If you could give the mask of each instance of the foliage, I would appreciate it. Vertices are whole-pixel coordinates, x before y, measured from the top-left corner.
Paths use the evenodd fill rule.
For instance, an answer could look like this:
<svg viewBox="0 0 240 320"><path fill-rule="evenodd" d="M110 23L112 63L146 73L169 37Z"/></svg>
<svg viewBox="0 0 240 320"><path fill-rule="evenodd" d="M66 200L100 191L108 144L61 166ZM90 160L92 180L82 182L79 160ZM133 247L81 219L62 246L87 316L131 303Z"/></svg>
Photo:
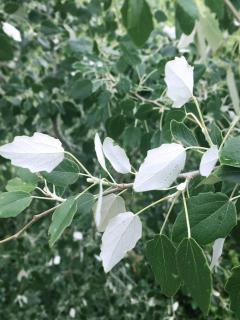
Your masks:
<svg viewBox="0 0 240 320"><path fill-rule="evenodd" d="M234 319L233 311L240 317L237 299L240 291L238 245L240 240L238 218L239 206L239 113L239 1L199 0L184 1L132 0L119 1L103 0L72 1L68 0L32 1L17 1L3 0L0 5L0 62L1 66L0 113L0 153L18 167L1 158L0 180L1 184L0 213L1 221L0 244L1 260L0 319L112 319L175 319L204 319L204 312L209 319ZM220 238L227 238L217 267L209 268L212 245ZM108 193L115 202L115 207L106 200ZM121 194L116 200L112 193Z"/></svg>

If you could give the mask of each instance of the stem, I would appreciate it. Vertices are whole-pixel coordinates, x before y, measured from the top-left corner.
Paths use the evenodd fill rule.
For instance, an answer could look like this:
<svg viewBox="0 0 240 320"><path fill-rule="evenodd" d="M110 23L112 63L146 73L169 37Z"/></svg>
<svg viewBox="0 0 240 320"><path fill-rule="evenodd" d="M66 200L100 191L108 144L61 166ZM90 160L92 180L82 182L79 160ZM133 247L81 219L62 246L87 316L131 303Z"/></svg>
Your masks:
<svg viewBox="0 0 240 320"><path fill-rule="evenodd" d="M224 137L224 138L220 146L219 151L219 153L222 149L224 145L224 144L232 131L235 126L239 120L240 118L238 115L232 122L225 136Z"/></svg>
<svg viewBox="0 0 240 320"><path fill-rule="evenodd" d="M171 212L173 208L175 203L181 192L178 192L176 195L176 196L173 200L170 206L166 216L164 220L163 224L160 231L160 235L162 235L163 231L168 220Z"/></svg>
<svg viewBox="0 0 240 320"><path fill-rule="evenodd" d="M189 218L188 210L186 202L186 200L185 195L183 190L182 194L184 206L184 209L186 221L187 229L188 237L190 240L191 236L191 232Z"/></svg>
<svg viewBox="0 0 240 320"><path fill-rule="evenodd" d="M231 2L230 0L224 0L224 1L226 5L233 14L238 21L239 23L240 21L240 15L236 8L234 6Z"/></svg>
<svg viewBox="0 0 240 320"><path fill-rule="evenodd" d="M65 154L69 155L85 172L88 176L92 177L91 173L90 173L84 165L71 153L67 151L65 151Z"/></svg>
<svg viewBox="0 0 240 320"><path fill-rule="evenodd" d="M239 197L240 199L240 195L233 197L232 199L231 197L229 201L233 201L238 199Z"/></svg>
<svg viewBox="0 0 240 320"><path fill-rule="evenodd" d="M97 184L95 183L94 183L88 187L83 191L76 196L75 199L76 200L89 190Z"/></svg>
<svg viewBox="0 0 240 320"><path fill-rule="evenodd" d="M45 197L37 196L31 196L31 198L36 199L48 200L55 201L60 201L58 198L58 200L54 198ZM62 199L61 202L64 202L66 200Z"/></svg>
<svg viewBox="0 0 240 320"><path fill-rule="evenodd" d="M167 196L156 201L145 207L136 213L136 215L138 215L152 207L170 198L174 197L177 193L173 193L173 194Z"/></svg>
<svg viewBox="0 0 240 320"><path fill-rule="evenodd" d="M202 113L201 114L201 110L198 102L195 96L192 97L197 108L199 116L201 121L202 127L202 129L205 135L205 137L208 142L210 146L210 147L214 145L208 132L208 130L205 124Z"/></svg>
<svg viewBox="0 0 240 320"><path fill-rule="evenodd" d="M9 241L18 239L24 232L27 229L31 226L36 222L42 218L46 216L50 213L54 211L56 209L62 205L60 204L57 205L37 215L34 215L31 220L16 233L11 236L8 237L2 240L0 240L0 244L4 243Z"/></svg>

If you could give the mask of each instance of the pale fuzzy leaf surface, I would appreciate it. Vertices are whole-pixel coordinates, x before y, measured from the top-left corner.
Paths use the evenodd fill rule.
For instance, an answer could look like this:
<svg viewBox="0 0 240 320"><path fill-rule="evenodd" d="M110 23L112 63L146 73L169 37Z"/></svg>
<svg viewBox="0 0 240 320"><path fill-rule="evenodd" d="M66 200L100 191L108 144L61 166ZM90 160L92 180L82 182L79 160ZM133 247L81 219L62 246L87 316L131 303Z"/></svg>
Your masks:
<svg viewBox="0 0 240 320"><path fill-rule="evenodd" d="M138 241L142 235L142 224L138 216L133 214L132 212L125 212L119 214L115 217L111 219L102 237L101 253L100 255L102 259L104 271L109 272L118 262L122 260L127 252L133 249Z"/></svg>
<svg viewBox="0 0 240 320"><path fill-rule="evenodd" d="M211 262L210 267L210 269L212 269L216 266L218 266L220 257L221 257L223 249L223 245L224 245L225 238L220 238L216 240L215 239L213 246L213 250Z"/></svg>
<svg viewBox="0 0 240 320"><path fill-rule="evenodd" d="M21 42L22 40L20 31L12 25L6 22L3 22L2 24L2 28L5 34L6 34L13 39L18 42Z"/></svg>
<svg viewBox="0 0 240 320"><path fill-rule="evenodd" d="M234 75L232 70L230 66L227 71L227 76L226 78L227 84L229 91L230 96L233 104L234 109L237 115L240 111L240 100L236 83Z"/></svg>
<svg viewBox="0 0 240 320"><path fill-rule="evenodd" d="M180 57L175 57L175 59L167 62L165 68L165 81L167 85L167 96L174 102L174 107L178 108L182 107L185 103L189 101L193 95L193 67L189 65L184 56Z"/></svg>
<svg viewBox="0 0 240 320"><path fill-rule="evenodd" d="M185 48L189 46L190 44L194 42L194 38L196 33L196 29L195 27L190 35L187 35L183 33L182 34L179 40L178 45L178 49L184 51L183 49L187 50Z"/></svg>
<svg viewBox="0 0 240 320"><path fill-rule="evenodd" d="M96 223L98 231L100 232L104 232L110 220L118 214L126 211L124 199L121 197L117 195L114 194L110 194L103 197L100 211L96 209L98 208L96 204L95 217ZM96 220L97 216L98 214L98 220L97 218Z"/></svg>
<svg viewBox="0 0 240 320"><path fill-rule="evenodd" d="M131 165L127 156L124 150L114 142L115 141L108 137L104 139L103 146L103 151L105 156L110 162L114 169L118 172L124 174L129 173L131 170Z"/></svg>
<svg viewBox="0 0 240 320"><path fill-rule="evenodd" d="M101 223L101 214L103 198L103 193L102 180L100 180L99 187L99 191L98 198L95 208L94 213L95 211L94 217L95 219L95 223L96 225L98 229Z"/></svg>
<svg viewBox="0 0 240 320"><path fill-rule="evenodd" d="M219 156L218 147L215 145L211 147L203 154L200 164L200 174L207 177L210 175L214 168L218 160Z"/></svg>
<svg viewBox="0 0 240 320"><path fill-rule="evenodd" d="M164 144L157 148L148 151L147 156L145 159L136 175L134 183L134 191L139 192L153 190L162 190L166 188L170 187L184 167L186 159L186 152L183 146L179 144L173 143L171 144Z"/></svg>
<svg viewBox="0 0 240 320"><path fill-rule="evenodd" d="M102 168L106 171L107 171L105 162L105 158L104 156L102 143L98 134L97 132L95 135L94 143L95 145L95 150L98 161Z"/></svg>
<svg viewBox="0 0 240 320"><path fill-rule="evenodd" d="M60 141L48 135L36 132L32 137L24 136L18 136L14 138L13 142L4 145L0 147L0 155L5 158L10 159L13 165L29 169L32 173L36 172L45 171L50 172L62 162L64 158L64 150Z"/></svg>

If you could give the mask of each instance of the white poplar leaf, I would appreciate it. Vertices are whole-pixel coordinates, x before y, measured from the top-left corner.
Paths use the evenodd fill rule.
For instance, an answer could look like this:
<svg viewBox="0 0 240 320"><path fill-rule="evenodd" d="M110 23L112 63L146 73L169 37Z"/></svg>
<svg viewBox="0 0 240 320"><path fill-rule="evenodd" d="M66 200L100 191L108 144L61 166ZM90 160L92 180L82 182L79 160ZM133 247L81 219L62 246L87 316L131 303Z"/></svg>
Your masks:
<svg viewBox="0 0 240 320"><path fill-rule="evenodd" d="M3 22L2 24L2 28L5 34L6 34L13 39L18 42L22 42L20 41L22 40L20 31L12 25L6 22Z"/></svg>
<svg viewBox="0 0 240 320"><path fill-rule="evenodd" d="M194 42L194 38L196 33L196 28L194 28L190 35L185 35L187 34L182 33L177 46L179 50L182 50L189 46L190 44Z"/></svg>
<svg viewBox="0 0 240 320"><path fill-rule="evenodd" d="M45 171L50 172L62 162L64 158L64 150L60 141L59 140L48 135L36 132L32 137L24 136L18 136L14 138L13 142L4 145L0 147L0 155L5 158L10 159L13 165L29 169L32 173L36 172Z"/></svg>
<svg viewBox="0 0 240 320"><path fill-rule="evenodd" d="M131 171L131 165L127 156L124 150L114 142L114 140L108 137L107 136L104 140L103 145L103 151L105 156L109 161L114 169L118 172L123 174L128 173Z"/></svg>
<svg viewBox="0 0 240 320"><path fill-rule="evenodd" d="M171 144L164 144L157 148L149 150L145 159L136 175L133 188L137 192L147 191L152 190L162 190L170 187L184 167L186 159L186 152L183 146L179 144L173 143Z"/></svg>
<svg viewBox="0 0 240 320"><path fill-rule="evenodd" d="M105 162L105 158L104 156L102 143L98 134L97 132L95 135L94 143L95 145L95 150L98 161L102 168L106 171L107 171L106 165Z"/></svg>
<svg viewBox="0 0 240 320"><path fill-rule="evenodd" d="M203 155L201 159L200 166L200 174L207 177L210 175L214 168L218 160L219 155L218 148L215 144L214 146L210 147Z"/></svg>
<svg viewBox="0 0 240 320"><path fill-rule="evenodd" d="M211 259L210 269L212 269L216 266L218 266L219 262L219 258L221 257L223 249L223 247L225 239L223 238L219 238L214 241L213 248L212 261Z"/></svg>
<svg viewBox="0 0 240 320"><path fill-rule="evenodd" d="M181 107L192 98L193 94L193 67L188 64L184 56L180 57L177 57L173 60L167 62L165 66L165 81L167 85L167 96L174 102L174 107L179 108Z"/></svg>
<svg viewBox="0 0 240 320"><path fill-rule="evenodd" d="M99 185L99 190L98 199L96 205L94 217L95 219L95 223L97 227L98 228L101 222L101 214L103 198L103 193L102 180L100 180Z"/></svg>
<svg viewBox="0 0 240 320"><path fill-rule="evenodd" d="M142 225L141 221L137 215L135 215L131 212L124 212L119 214L115 217L111 219L102 237L102 241L100 257L101 257L103 264L104 271L107 273L120 261L123 259L126 253L134 248L137 242L142 236Z"/></svg>
<svg viewBox="0 0 240 320"><path fill-rule="evenodd" d="M104 232L107 226L109 221L114 217L120 213L126 211L124 199L121 197L112 193L103 197L102 203L100 211L100 213L97 209L97 204L96 206L95 215L95 220L97 228L99 232Z"/></svg>

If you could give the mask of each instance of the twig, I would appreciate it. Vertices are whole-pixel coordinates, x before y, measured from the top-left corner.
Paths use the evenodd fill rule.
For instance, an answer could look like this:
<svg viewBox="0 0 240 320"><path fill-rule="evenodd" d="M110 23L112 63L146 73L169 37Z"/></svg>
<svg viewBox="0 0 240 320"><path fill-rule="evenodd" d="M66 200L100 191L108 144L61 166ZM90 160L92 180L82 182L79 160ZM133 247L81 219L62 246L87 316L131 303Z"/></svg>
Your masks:
<svg viewBox="0 0 240 320"><path fill-rule="evenodd" d="M231 2L230 0L224 0L225 4L235 17L238 21L239 23L240 21L240 14Z"/></svg>
<svg viewBox="0 0 240 320"><path fill-rule="evenodd" d="M60 206L62 205L60 204L57 205L39 214L33 216L31 220L16 233L2 240L0 240L0 244L1 244L5 243L9 241L18 239L24 232L36 222L42 218L46 216Z"/></svg>

